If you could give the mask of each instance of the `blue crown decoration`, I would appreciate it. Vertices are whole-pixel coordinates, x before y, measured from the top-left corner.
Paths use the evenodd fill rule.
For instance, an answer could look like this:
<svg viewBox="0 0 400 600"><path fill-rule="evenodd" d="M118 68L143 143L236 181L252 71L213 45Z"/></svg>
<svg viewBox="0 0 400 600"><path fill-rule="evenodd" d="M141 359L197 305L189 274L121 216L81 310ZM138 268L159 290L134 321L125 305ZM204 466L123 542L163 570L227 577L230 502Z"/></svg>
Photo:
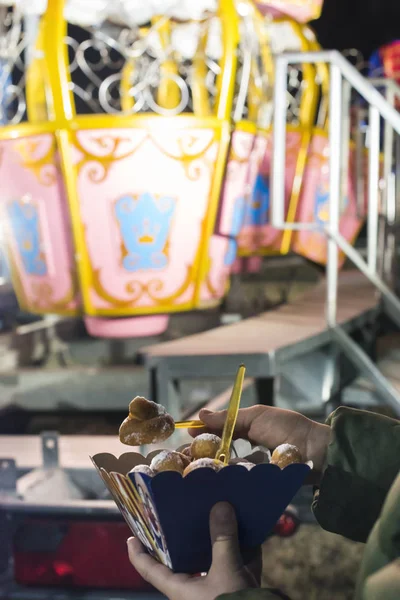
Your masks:
<svg viewBox="0 0 400 600"><path fill-rule="evenodd" d="M236 259L237 251L237 237L243 224L244 217L245 211L245 197L238 197L235 202L232 217L230 237L232 238L229 241L227 251L224 258L224 266L231 266Z"/></svg>
<svg viewBox="0 0 400 600"><path fill-rule="evenodd" d="M269 181L259 174L256 179L256 181L246 208L245 220L245 224L249 226L260 226L266 223L270 202Z"/></svg>
<svg viewBox="0 0 400 600"><path fill-rule="evenodd" d="M115 212L127 254L123 259L123 267L128 271L133 272L146 269L162 269L167 265L168 259L166 251L166 245L168 240L172 222L172 218L176 207L176 200L169 197L162 197L158 198L149 193L144 193L139 196L126 195L115 201Z"/></svg>
<svg viewBox="0 0 400 600"><path fill-rule="evenodd" d="M30 203L25 203L19 200L15 200L7 205L7 211L12 229L25 270L28 274L42 276L47 273L47 268L46 263L42 256L39 222L37 207Z"/></svg>

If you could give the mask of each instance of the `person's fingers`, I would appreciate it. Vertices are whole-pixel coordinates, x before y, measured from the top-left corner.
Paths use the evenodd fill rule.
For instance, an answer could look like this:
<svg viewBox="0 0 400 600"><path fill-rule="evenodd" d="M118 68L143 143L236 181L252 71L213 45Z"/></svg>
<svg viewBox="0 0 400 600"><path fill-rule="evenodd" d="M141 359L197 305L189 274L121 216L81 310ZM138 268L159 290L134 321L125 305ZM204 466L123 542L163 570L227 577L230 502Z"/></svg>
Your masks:
<svg viewBox="0 0 400 600"><path fill-rule="evenodd" d="M235 513L233 507L224 501L215 505L210 514L210 533L212 545L212 562L211 571L215 570L220 573L225 571L230 572L237 572L243 565L239 548L237 524Z"/></svg>
<svg viewBox="0 0 400 600"><path fill-rule="evenodd" d="M205 432L217 433L221 433L225 423L227 411L225 410L216 412L210 411L206 409L202 409L199 414L200 420L204 422L205 426L203 429L193 429L189 430L189 434L193 437ZM253 406L253 407L241 409L239 410L234 433L234 437L247 439L249 430L253 421L269 408L268 407L260 406Z"/></svg>
<svg viewBox="0 0 400 600"><path fill-rule="evenodd" d="M176 575L167 567L157 561L148 554L145 548L137 538L130 537L127 542L129 559L132 565L143 579L144 579L168 597L171 597L174 590L177 584L182 583L190 577L183 575Z"/></svg>
<svg viewBox="0 0 400 600"><path fill-rule="evenodd" d="M252 549L242 555L243 562L249 572L254 578L258 586L262 585L261 584L262 570L262 552L261 547L254 549Z"/></svg>

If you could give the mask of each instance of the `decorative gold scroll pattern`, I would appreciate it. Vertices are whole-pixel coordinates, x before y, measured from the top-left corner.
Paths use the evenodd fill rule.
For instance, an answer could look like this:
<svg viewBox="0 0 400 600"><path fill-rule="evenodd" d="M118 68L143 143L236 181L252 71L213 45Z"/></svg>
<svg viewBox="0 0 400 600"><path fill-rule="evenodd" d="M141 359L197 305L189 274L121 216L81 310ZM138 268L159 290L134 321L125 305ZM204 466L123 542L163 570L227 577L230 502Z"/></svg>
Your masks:
<svg viewBox="0 0 400 600"><path fill-rule="evenodd" d="M145 140L151 140L163 155L182 162L186 176L193 181L197 180L201 173L201 166L212 170L214 164L205 155L217 138L218 131L214 131L213 136L201 150L195 153L187 152L197 141L196 136L183 135L178 139L179 155L167 152L160 144L156 142L151 134L147 133L135 148L119 156L117 154L120 144L128 139L121 137L105 136L91 139L103 148L111 145L110 152L105 156L100 157L86 150L74 134L73 142L82 154L82 159L77 163L78 174L85 165L91 162L96 163L103 169L100 177L93 177L93 173L88 175L90 180L95 183L100 183L105 180L113 162L132 156ZM202 252L202 244L199 242L193 264L186 267L186 273L183 283L171 294L163 295L164 282L160 279L156 278L146 282L135 280L128 281L125 286L125 292L130 295L128 299L120 299L105 289L101 279L101 268L95 269L90 265L92 286L97 295L113 306L122 309L135 306L145 295L153 301L155 305L160 306L171 305L186 292L195 281ZM86 239L87 226L83 225L83 234ZM194 162L203 157L200 165Z"/></svg>
<svg viewBox="0 0 400 600"><path fill-rule="evenodd" d="M197 275L203 249L201 243L199 243L197 249L192 265L187 265L185 278L183 282L173 294L165 295L161 295L164 286L164 282L158 279L154 279L148 282L144 283L137 280L132 280L127 283L124 290L131 295L129 299L123 300L110 294L103 286L101 280L101 269L92 270L92 285L95 292L110 304L120 308L126 308L134 306L145 294L158 306L170 305L183 295L195 281ZM201 230L203 233L204 225L204 219L201 224Z"/></svg>
<svg viewBox="0 0 400 600"><path fill-rule="evenodd" d="M92 138L92 141L96 143L101 149L110 148L108 152L103 156L99 156L87 150L81 143L76 132L70 132L72 142L81 154L83 156L76 165L77 171L79 176L82 169L87 163L92 163L92 167L88 171L88 177L91 182L99 184L106 180L110 168L114 162L123 160L133 155L136 151L143 143L146 138L143 138L135 148L118 155L119 146L124 142L129 142L129 139L119 136L106 135Z"/></svg>
<svg viewBox="0 0 400 600"><path fill-rule="evenodd" d="M41 311L45 310L48 311L52 311L56 313L65 309L76 297L79 290L76 275L72 270L70 274L71 280L71 287L61 299L56 301L53 300L54 290L50 283L46 282L34 282L31 288L34 298L29 304L34 310Z"/></svg>
<svg viewBox="0 0 400 600"><path fill-rule="evenodd" d="M54 138L52 138L50 146L43 156L36 158L33 157L40 146L41 142L30 139L25 139L17 141L14 145L14 148L20 156L22 160L20 164L24 168L31 170L41 185L48 187L53 185L56 181L57 172L58 168L56 162L56 143Z"/></svg>
<svg viewBox="0 0 400 600"><path fill-rule="evenodd" d="M175 154L166 150L152 134L149 130L134 148L121 154L117 154L122 142L129 142L129 139L119 136L106 135L97 137L92 137L92 141L96 143L100 148L111 148L105 155L99 156L87 150L80 141L76 132L71 132L71 138L74 145L82 156L76 165L78 176L80 175L82 169L89 163L93 163L92 168L88 170L88 174L89 180L93 183L100 183L104 182L108 175L109 170L114 162L122 160L134 155L136 152L145 142L150 140L163 155L174 160L182 162L183 169L186 175L190 180L195 181L199 179L201 172L200 166L193 168L196 161L204 156L216 140L217 131L213 131L213 135L207 144L200 150L194 153L189 151L196 142L198 138L192 134L187 134L183 133L178 139L179 154ZM208 166L208 161L203 162Z"/></svg>
<svg viewBox="0 0 400 600"><path fill-rule="evenodd" d="M136 305L145 293L156 305L171 304L183 294L194 280L194 265L186 267L186 275L184 281L174 293L164 296L160 295L164 287L164 282L158 279L154 279L147 282L141 282L137 280L131 280L125 286L126 293L130 294L129 299L123 300L109 293L104 287L101 281L101 270L97 269L92 271L92 282L93 288L98 295L111 304L120 308L130 307Z"/></svg>

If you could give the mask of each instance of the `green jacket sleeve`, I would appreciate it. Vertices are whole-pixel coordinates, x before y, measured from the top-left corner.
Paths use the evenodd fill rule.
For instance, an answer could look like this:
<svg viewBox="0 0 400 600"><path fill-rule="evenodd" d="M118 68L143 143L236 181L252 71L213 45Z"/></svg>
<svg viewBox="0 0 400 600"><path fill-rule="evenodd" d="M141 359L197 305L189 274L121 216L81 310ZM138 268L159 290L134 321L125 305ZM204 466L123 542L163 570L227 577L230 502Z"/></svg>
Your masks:
<svg viewBox="0 0 400 600"><path fill-rule="evenodd" d="M355 600L395 600L400 598L400 471L385 501L380 517L374 526L367 543L358 577Z"/></svg>
<svg viewBox="0 0 400 600"><path fill-rule="evenodd" d="M369 577L366 582L363 596L364 600L398 600L400 595L400 559L398 559L379 571L378 571Z"/></svg>
<svg viewBox="0 0 400 600"><path fill-rule="evenodd" d="M318 521L325 530L340 534L352 540L365 542L379 516L386 497L399 471L400 465L400 421L368 412L341 407L330 416L327 422L332 427L332 436L327 455L327 465L319 487L314 497L313 510Z"/></svg>

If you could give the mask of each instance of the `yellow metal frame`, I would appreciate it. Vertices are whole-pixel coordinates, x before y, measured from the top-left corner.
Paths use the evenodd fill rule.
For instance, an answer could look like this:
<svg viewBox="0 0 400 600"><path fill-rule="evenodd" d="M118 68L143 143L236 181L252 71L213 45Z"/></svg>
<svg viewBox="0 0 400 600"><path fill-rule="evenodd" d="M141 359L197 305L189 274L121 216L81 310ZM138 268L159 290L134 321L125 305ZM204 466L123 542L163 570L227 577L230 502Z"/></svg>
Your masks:
<svg viewBox="0 0 400 600"><path fill-rule="evenodd" d="M321 128L322 127L315 127L313 131L313 135L316 135L327 138L329 137L329 133L327 129L328 125L328 118L326 121L325 127ZM367 216L365 214L364 218L360 218L360 224L355 234L349 241L350 244L354 244L361 229L366 220ZM382 151L380 154L380 165L382 168L384 157ZM350 140L350 147L353 151L355 149L355 145L354 141ZM339 249L339 256L342 260L345 256L345 253ZM364 155L368 155L368 149L364 149ZM296 234L296 238L298 238L300 232L293 232ZM306 256L305 250L302 255Z"/></svg>
<svg viewBox="0 0 400 600"><path fill-rule="evenodd" d="M221 74L217 79L217 98L215 112L212 116L208 98L204 94L204 62L201 55L205 48L205 37L200 40L197 56L194 60L194 115L181 115L171 118L152 114L88 115L76 116L74 100L70 85L67 48L64 42L66 31L66 23L64 19L64 0L52 0L42 20L36 46L42 52L43 58L34 60L27 74L27 98L29 122L16 126L6 126L0 130L0 139L19 139L49 132L55 136L70 210L72 231L75 249L75 259L84 313L95 316L115 316L140 315L189 310L217 304L213 301L201 302L201 287L206 284L210 265L208 247L215 225L230 149L231 136L234 129L256 134L257 111L249 112L249 119L233 124L231 120L235 82L236 62L236 51L239 41L239 20L233 0L219 0L219 18L224 24L224 51L221 63ZM95 284L80 214L80 204L78 194L78 170L71 157L77 131L112 128L143 128L150 132L165 127L184 129L190 127L213 129L220 148L214 170L207 214L202 226L201 238L195 260L192 266L192 282L196 282L192 299L184 304L175 305L173 298L148 308L125 305L100 310L95 308L91 300L91 291ZM273 61L261 14L254 8L255 24L260 42L262 62L272 84L274 76ZM121 90L124 112L132 111L134 100L128 96L133 63L128 60L122 73ZM173 108L177 103L170 87L176 83L166 81L166 88L159 90L158 102L165 108ZM171 24L160 23L154 25L162 33L164 45L168 44ZM165 72L176 74L176 65L171 61L166 61ZM302 107L310 104L310 85L302 100ZM43 103L47 106L48 120L44 120ZM302 108L301 119L305 120L308 113Z"/></svg>
<svg viewBox="0 0 400 600"><path fill-rule="evenodd" d="M300 103L299 125L287 125L286 132L296 132L300 131L301 135L300 147L296 163L296 170L287 213L286 221L290 223L295 221L298 203L301 195L302 180L306 163L314 126L318 101L318 87L315 80L316 70L311 64L303 64L303 78L306 84ZM280 249L264 247L252 252L240 248L239 256L245 258L253 256L274 256L282 254L287 254L290 250L292 238L294 232L290 230L284 230L281 235ZM305 27L301 25L292 19L286 17L273 20L274 22L289 23L298 37L303 51L308 51L312 50L312 45L305 35ZM264 56L264 63L268 69L268 73L273 83L274 79L273 63L270 50ZM329 81L329 75L327 70L325 75L321 69L319 73L323 86ZM259 130L260 134L271 135L271 127L266 130ZM259 31L262 32L261 14L259 20Z"/></svg>
<svg viewBox="0 0 400 600"><path fill-rule="evenodd" d="M315 127L313 131L313 135L317 135L323 137L328 138L329 134L326 128ZM363 222L361 222L359 227L354 235L349 242L350 244L354 243L363 225ZM345 257L345 253L339 249L339 256L341 260ZM306 250L303 251L296 250L297 253L307 257L306 254ZM300 232L295 232L295 239L299 239L300 235ZM354 142L350 142L351 147L354 147ZM302 243L299 244L301 250ZM314 233L319 233L315 231ZM323 235L323 233L320 234ZM322 263L325 264L327 263Z"/></svg>
<svg viewBox="0 0 400 600"><path fill-rule="evenodd" d="M297 160L294 180L290 198L286 220L289 224L295 221L298 204L301 196L301 189L308 153L313 131L316 114L318 99L318 87L315 80L316 70L311 64L303 64L303 77L306 84L304 93L301 100L299 117L301 134L301 138L300 147ZM290 23L294 31L298 37L303 51L307 51L311 50L309 41L305 35L303 27L291 19L285 19L285 21ZM280 254L286 254L290 251L293 231L287 229L283 231L280 249Z"/></svg>
<svg viewBox="0 0 400 600"><path fill-rule="evenodd" d="M323 137L328 138L329 134L328 130L329 124L329 115L328 111L329 99L329 67L324 63L316 63L316 70L321 82L321 100L320 102L319 113L322 114L322 118L313 129L312 136L316 135ZM304 29L306 37L308 35L310 39L309 43L311 51L319 51L321 48L318 43L312 30L309 26L305 26ZM350 242L352 245L355 241L363 224L362 219L360 225ZM298 239L300 236L300 232L293 232L294 239ZM341 251L339 251L339 255L342 259L345 254ZM354 142L350 141L350 147L354 149Z"/></svg>
<svg viewBox="0 0 400 600"><path fill-rule="evenodd" d="M219 16L224 25L224 53L221 62L221 74L217 81L216 116L207 116L209 111L200 96L196 104L199 109L200 116L185 115L169 118L150 114L132 115L90 115L76 116L73 95L69 84L68 55L64 40L66 33L66 23L64 19L64 0L51 0L41 23L41 32L37 43L43 50L42 76L38 85L40 104L34 94L34 75L39 72L37 62L32 68L30 76L30 89L28 95L30 122L16 126L5 126L0 132L0 139L17 139L45 133L55 134L69 205L75 251L75 258L84 312L89 315L102 316L116 316L139 315L188 310L201 307L201 288L207 277L209 265L208 247L215 224L228 156L232 129L231 115L233 102L236 66L236 51L239 40L238 18L233 0L220 0ZM195 285L192 299L184 304L174 305L173 299L148 308L127 306L100 310L93 306L90 295L94 279L80 215L80 206L77 188L77 168L72 159L72 149L77 131L92 129L145 128L151 131L165 126L183 129L188 127L211 128L215 131L215 139L220 145L213 176L207 214L203 224L197 255L192 268L192 281ZM171 91L167 85L158 99L163 106L171 107ZM39 107L46 97L49 121L41 122ZM200 63L197 67L197 77L201 77ZM172 72L169 65L164 65L167 73ZM129 68L125 76L129 76Z"/></svg>

